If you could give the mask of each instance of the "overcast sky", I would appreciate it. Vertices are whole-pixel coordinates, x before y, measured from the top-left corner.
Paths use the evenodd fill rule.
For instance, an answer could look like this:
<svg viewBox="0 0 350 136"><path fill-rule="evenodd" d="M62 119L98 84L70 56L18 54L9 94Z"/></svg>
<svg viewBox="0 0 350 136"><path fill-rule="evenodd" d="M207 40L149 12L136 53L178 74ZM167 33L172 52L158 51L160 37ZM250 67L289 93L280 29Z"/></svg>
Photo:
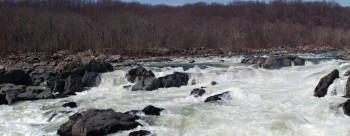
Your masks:
<svg viewBox="0 0 350 136"><path fill-rule="evenodd" d="M130 2L135 2L135 1L140 3L147 4L162 4L178 6L176 5L182 5L186 3L190 3L203 2L211 3L213 2L225 4L229 2L231 2L234 0L123 0L121 1ZM329 1L334 1L338 3L343 6L350 6L350 0L326 0ZM258 0L261 1L270 1L268 0ZM309 1L313 1L311 0L306 0ZM318 1L322 1L324 0L320 0ZM247 1L249 1L249 0L245 0ZM318 0L313 0L316 1Z"/></svg>

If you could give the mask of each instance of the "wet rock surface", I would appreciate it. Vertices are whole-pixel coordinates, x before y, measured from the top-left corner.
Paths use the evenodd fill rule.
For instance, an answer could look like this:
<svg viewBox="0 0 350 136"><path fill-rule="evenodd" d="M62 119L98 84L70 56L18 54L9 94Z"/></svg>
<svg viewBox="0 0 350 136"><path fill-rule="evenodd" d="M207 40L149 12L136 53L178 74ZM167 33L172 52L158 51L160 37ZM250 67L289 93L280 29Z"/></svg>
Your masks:
<svg viewBox="0 0 350 136"><path fill-rule="evenodd" d="M332 72L325 76L321 78L319 82L314 91L314 96L317 97L323 97L327 94L328 88L333 82L336 78L339 78L339 71L336 69L332 71Z"/></svg>
<svg viewBox="0 0 350 136"><path fill-rule="evenodd" d="M199 97L203 95L206 91L204 89L196 88L192 90L190 95L193 95L195 97Z"/></svg>
<svg viewBox="0 0 350 136"><path fill-rule="evenodd" d="M68 121L61 125L57 132L58 135L63 136L100 136L125 130L130 130L135 128L140 125L132 115L120 113L121 112L116 112L111 109L103 110L96 109L93 109L79 113L73 114L75 115L70 116Z"/></svg>
<svg viewBox="0 0 350 136"><path fill-rule="evenodd" d="M228 91L223 93L222 93L211 96L207 98L204 102L210 102L217 101L225 99L231 99L230 96L230 92Z"/></svg>

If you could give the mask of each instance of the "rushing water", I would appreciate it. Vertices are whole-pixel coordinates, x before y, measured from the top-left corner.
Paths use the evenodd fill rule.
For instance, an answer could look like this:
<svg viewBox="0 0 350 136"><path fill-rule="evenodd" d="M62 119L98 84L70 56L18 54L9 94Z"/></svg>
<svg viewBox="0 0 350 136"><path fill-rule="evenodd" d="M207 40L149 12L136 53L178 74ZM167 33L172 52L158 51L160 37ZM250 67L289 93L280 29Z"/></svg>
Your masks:
<svg viewBox="0 0 350 136"><path fill-rule="evenodd" d="M211 59L207 58L197 58L195 64L188 64L190 59L179 58L167 63L144 63L145 68L153 71L157 77L168 75L176 71L190 73L191 77L189 85L178 88L163 88L153 91L133 91L129 88L122 87L130 84L124 78L125 74L132 67L119 68L113 72L102 74L102 83L97 87L67 98L51 100L44 100L20 102L13 105L0 105L0 135L54 135L61 124L68 120L68 116L81 111L92 108L104 109L111 108L116 111L121 112L137 109L141 109L148 105L152 105L166 109L160 116L143 116L140 122L145 125L134 130L145 129L158 136L195 136L204 135L211 136L215 135L220 136L249 136L253 135L266 136L294 135L301 136L346 136L350 135L350 117L345 115L339 105L347 100L342 97L347 79L343 75L350 66L349 62L332 59L322 59L309 55L310 59L306 62L306 66L295 66L283 68L279 70L267 70L259 68L255 65L240 64L241 57L223 58L215 57ZM329 88L327 96L323 98L317 98L313 96L313 92L320 78L331 72L334 69L339 69L341 76ZM209 103L203 103L206 97L226 91L230 91L232 99ZM206 92L202 97L196 98L189 95L193 88L205 87ZM73 109L60 107L66 101L76 101L79 108ZM133 130L110 134L119 136L126 135ZM210 84L215 80L218 84L214 86ZM196 85L191 85L192 80L196 81ZM71 112L66 114L58 111ZM54 114L58 115L48 120Z"/></svg>

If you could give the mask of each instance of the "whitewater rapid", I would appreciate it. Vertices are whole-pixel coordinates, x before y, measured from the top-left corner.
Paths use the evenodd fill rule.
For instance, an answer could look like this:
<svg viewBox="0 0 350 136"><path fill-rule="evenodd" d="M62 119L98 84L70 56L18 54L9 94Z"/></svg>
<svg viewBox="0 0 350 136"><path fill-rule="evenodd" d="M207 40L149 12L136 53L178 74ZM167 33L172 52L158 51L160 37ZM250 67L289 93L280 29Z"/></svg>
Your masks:
<svg viewBox="0 0 350 136"><path fill-rule="evenodd" d="M102 74L101 84L84 92L77 93L77 95L61 99L30 101L21 102L11 105L0 105L0 135L9 136L32 136L55 135L59 126L68 120L68 116L78 112L93 108L102 109L110 108L118 112L125 112L130 110L141 109L148 105L152 105L166 109L158 116L143 116L140 121L143 126L133 130L110 134L112 136L124 136L133 131L144 129L158 136L282 136L289 136L293 135L302 136L350 136L350 117L346 116L339 105L348 99L343 98L345 85L348 78L342 75L350 68L350 62L333 59L321 59L317 61L307 61L305 66L298 66L286 67L279 70L268 70L259 68L255 65L240 64L241 57L235 57L227 58L216 57L212 58L178 58L171 62L153 63L144 63L143 65L147 70L152 70L157 77L163 76L177 72L191 73L191 78L187 86L183 86L179 88L163 88L153 91L133 91L123 86L133 85L125 80L125 75L132 67L118 68L112 72ZM320 79L335 69L340 70L340 77L329 88L328 94L322 98L313 97L313 91ZM231 98L219 102L203 103L207 97L230 90ZM206 92L202 97L196 98L189 95L193 88L205 87ZM78 104L78 108L73 109L60 107L64 103L72 100ZM211 81L216 81L218 85L212 86ZM195 60L195 64L189 64L189 60ZM192 80L196 81L196 85L191 85ZM50 120L48 119L54 114L58 114Z"/></svg>

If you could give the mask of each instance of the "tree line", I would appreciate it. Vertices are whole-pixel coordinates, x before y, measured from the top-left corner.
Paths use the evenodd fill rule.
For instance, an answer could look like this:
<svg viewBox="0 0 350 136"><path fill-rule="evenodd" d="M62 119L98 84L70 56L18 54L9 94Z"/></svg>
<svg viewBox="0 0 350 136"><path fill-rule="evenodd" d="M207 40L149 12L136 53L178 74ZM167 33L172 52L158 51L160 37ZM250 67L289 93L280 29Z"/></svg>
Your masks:
<svg viewBox="0 0 350 136"><path fill-rule="evenodd" d="M82 51L89 49L101 51L105 50L114 51L141 51L154 48L163 48L172 49L176 48L187 49L200 47L211 48L245 49L288 47L294 47L311 45L320 46L343 47L350 45L350 8L341 6L333 2L305 2L298 0L276 0L268 3L258 2L243 2L235 1L225 5L216 3L197 3L180 6L152 5L106 0L99 0L95 2L89 2L81 0L0 0L0 52L6 53L16 51L48 51L69 50L73 52Z"/></svg>

